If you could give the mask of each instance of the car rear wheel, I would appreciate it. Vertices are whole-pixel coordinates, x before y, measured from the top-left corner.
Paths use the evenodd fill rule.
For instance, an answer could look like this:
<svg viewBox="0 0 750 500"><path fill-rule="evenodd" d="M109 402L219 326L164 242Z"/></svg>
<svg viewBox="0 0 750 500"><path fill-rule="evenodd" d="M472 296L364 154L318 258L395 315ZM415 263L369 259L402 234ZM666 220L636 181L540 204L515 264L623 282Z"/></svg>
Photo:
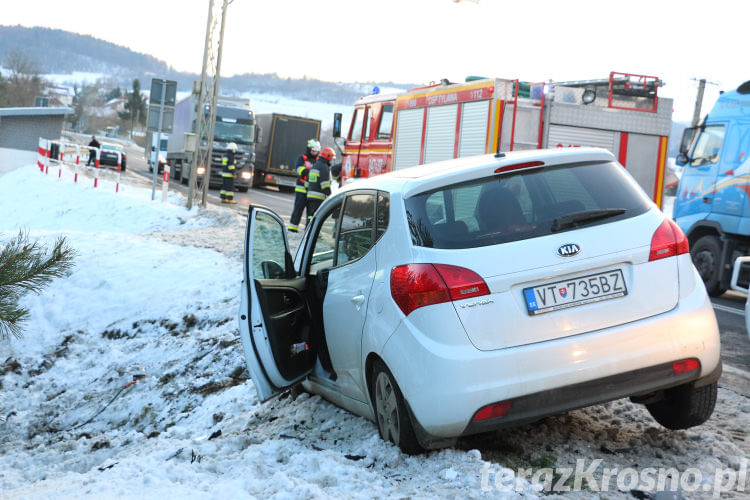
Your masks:
<svg viewBox="0 0 750 500"><path fill-rule="evenodd" d="M707 235L698 239L690 250L692 260L702 279L710 296L719 296L725 292L727 288L722 288L720 283L721 279L720 267L721 257L721 247L716 237L711 235Z"/></svg>
<svg viewBox="0 0 750 500"><path fill-rule="evenodd" d="M646 405L647 410L658 423L671 430L685 429L702 424L710 417L713 412L717 397L717 382L696 389L691 383L665 390L664 399L656 403Z"/></svg>
<svg viewBox="0 0 750 500"><path fill-rule="evenodd" d="M417 440L402 394L389 370L381 361L377 361L374 366L371 382L372 394L379 433L383 440L392 442L399 447L405 454L416 454L423 451Z"/></svg>

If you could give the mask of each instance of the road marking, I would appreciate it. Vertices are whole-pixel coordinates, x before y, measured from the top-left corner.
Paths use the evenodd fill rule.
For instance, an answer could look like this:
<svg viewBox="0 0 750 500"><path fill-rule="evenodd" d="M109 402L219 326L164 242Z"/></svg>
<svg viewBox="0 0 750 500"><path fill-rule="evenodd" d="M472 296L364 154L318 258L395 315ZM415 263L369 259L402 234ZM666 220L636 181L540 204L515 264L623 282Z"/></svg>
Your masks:
<svg viewBox="0 0 750 500"><path fill-rule="evenodd" d="M739 309L732 307L713 303L712 305L714 309L721 311L730 313L735 314L739 316L745 316L744 310Z"/></svg>

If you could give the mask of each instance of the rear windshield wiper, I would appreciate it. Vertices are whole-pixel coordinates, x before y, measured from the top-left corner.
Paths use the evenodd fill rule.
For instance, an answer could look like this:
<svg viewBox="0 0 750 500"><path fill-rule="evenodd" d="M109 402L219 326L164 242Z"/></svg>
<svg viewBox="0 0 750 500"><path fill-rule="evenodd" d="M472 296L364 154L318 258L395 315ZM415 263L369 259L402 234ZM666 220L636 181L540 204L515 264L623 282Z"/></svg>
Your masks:
<svg viewBox="0 0 750 500"><path fill-rule="evenodd" d="M627 209L621 209L602 209L583 211L564 216L554 219L551 227L551 231L554 232L569 228L577 227L587 223L612 217L625 213Z"/></svg>

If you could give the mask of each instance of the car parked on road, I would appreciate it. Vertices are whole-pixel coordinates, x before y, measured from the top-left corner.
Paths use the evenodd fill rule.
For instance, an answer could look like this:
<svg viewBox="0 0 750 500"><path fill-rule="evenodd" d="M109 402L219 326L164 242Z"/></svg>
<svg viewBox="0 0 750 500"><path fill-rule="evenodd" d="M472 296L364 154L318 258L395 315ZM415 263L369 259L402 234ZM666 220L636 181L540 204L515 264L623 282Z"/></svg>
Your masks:
<svg viewBox="0 0 750 500"><path fill-rule="evenodd" d="M750 339L750 256L743 256L735 259L730 285L730 288L746 295L744 313L746 332Z"/></svg>
<svg viewBox="0 0 750 500"><path fill-rule="evenodd" d="M294 259L291 255L282 218L267 209L250 206L247 226L239 324L245 359L261 401L297 383L344 408L376 422L381 436L409 453L453 444L457 437L531 421L544 416L626 397L643 404L660 424L674 430L703 424L713 412L721 367L718 325L706 291L693 265L685 235L649 198L609 152L592 147L477 156L424 165L352 182L325 201L308 224Z"/></svg>
<svg viewBox="0 0 750 500"><path fill-rule="evenodd" d="M100 165L104 165L113 166L116 170L118 163L118 152L121 156L121 171L126 171L127 157L122 145L111 143L102 143L100 147L101 148L100 159Z"/></svg>

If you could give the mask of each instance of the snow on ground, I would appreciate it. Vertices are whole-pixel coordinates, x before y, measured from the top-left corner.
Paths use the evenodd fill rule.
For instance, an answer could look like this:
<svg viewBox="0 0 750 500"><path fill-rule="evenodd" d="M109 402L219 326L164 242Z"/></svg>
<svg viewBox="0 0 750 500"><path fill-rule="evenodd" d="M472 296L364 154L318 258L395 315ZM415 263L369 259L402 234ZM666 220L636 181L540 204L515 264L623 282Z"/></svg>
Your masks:
<svg viewBox="0 0 750 500"><path fill-rule="evenodd" d="M139 499L186 498L540 498L598 498L606 468L616 469L603 498L648 498L654 495L629 490L653 490L644 471L665 469L687 498L712 497L717 470L731 469L736 478L749 457L750 399L722 386L715 415L704 427L672 433L656 425L644 409L625 400L571 412L512 429L461 439L455 447L409 458L379 439L375 425L312 395L285 396L260 404L245 369L236 320L240 280L244 219L236 212L221 208L185 210L183 197L172 193L167 204L150 201L150 190L127 185L117 194L108 180L99 188L59 181L30 164L0 176L0 238L9 239L22 227L34 238L49 243L62 234L78 252L73 275L56 281L41 294L25 297L24 304L32 311L23 338L0 341L0 499L103 498ZM594 481L573 492L537 492L547 479L556 481L579 464L593 470ZM506 474L524 468L537 473L537 481L506 482ZM735 485L724 497L742 496ZM620 472L634 470L645 483ZM505 483L516 489L500 492Z"/></svg>

